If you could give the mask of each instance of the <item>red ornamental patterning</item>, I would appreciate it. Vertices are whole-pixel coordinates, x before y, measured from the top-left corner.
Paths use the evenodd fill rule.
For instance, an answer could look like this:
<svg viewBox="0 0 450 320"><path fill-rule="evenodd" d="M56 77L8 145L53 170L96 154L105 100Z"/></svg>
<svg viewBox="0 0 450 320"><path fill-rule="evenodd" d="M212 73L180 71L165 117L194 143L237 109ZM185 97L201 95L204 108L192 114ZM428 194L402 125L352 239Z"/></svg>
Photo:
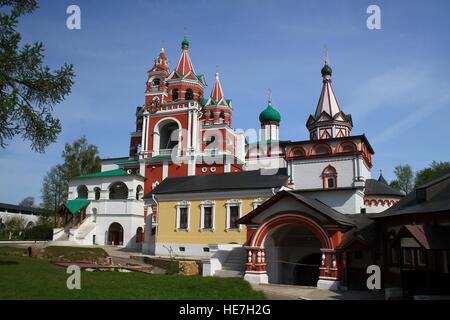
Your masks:
<svg viewBox="0 0 450 320"><path fill-rule="evenodd" d="M285 224L299 224L304 226L314 234L321 243L322 248L330 249L334 249L331 239L327 232L318 224L313 220L307 217L293 214L283 214L283 215L275 217L265 222L261 225L253 236L251 244L252 247L263 247L265 238L266 238L269 231L278 226Z"/></svg>

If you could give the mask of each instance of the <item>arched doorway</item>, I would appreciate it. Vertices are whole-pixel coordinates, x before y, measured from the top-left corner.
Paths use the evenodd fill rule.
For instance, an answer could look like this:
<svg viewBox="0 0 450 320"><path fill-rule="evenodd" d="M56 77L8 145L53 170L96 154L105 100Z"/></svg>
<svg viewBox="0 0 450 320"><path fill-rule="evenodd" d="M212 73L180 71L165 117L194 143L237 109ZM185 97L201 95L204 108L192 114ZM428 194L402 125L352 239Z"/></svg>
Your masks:
<svg viewBox="0 0 450 320"><path fill-rule="evenodd" d="M321 253L314 253L309 255L308 255L303 258L299 260L294 272L295 285L308 286L317 286L318 281L320 276L320 270L319 268L321 264Z"/></svg>
<svg viewBox="0 0 450 320"><path fill-rule="evenodd" d="M108 244L111 245L123 245L123 228L120 224L115 222L110 225L108 231Z"/></svg>
<svg viewBox="0 0 450 320"><path fill-rule="evenodd" d="M311 286L316 286L320 276L321 250L321 243L314 233L305 226L300 224L291 223L287 223L278 226L269 231L264 242L268 277L270 283Z"/></svg>
<svg viewBox="0 0 450 320"><path fill-rule="evenodd" d="M136 237L135 235L136 243L142 243L144 239L143 238L144 234L143 233L143 229L142 227L138 227L136 231Z"/></svg>

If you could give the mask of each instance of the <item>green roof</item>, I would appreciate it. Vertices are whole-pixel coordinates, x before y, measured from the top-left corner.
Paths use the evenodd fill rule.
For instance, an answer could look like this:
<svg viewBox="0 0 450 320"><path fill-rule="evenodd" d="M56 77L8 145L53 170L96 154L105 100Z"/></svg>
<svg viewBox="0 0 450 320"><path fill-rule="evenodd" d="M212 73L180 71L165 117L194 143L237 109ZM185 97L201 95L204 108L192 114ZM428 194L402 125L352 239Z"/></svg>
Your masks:
<svg viewBox="0 0 450 320"><path fill-rule="evenodd" d="M116 170L112 170L100 172L79 176L72 179L98 178L101 177L109 177L122 176L131 175L126 171L122 169L114 169ZM134 175L137 176L142 177L142 176L138 174L139 175Z"/></svg>
<svg viewBox="0 0 450 320"><path fill-rule="evenodd" d="M89 204L89 200L80 198L76 198L78 199L70 200L64 203L64 206L71 212L69 213L75 214L79 213L79 211Z"/></svg>
<svg viewBox="0 0 450 320"><path fill-rule="evenodd" d="M280 113L269 104L265 110L260 114L259 119L261 123L268 122L278 122L278 124L281 120L281 116Z"/></svg>
<svg viewBox="0 0 450 320"><path fill-rule="evenodd" d="M161 160L170 159L172 155L170 154L163 154L165 155L160 155L154 156L150 159L153 161L154 160Z"/></svg>

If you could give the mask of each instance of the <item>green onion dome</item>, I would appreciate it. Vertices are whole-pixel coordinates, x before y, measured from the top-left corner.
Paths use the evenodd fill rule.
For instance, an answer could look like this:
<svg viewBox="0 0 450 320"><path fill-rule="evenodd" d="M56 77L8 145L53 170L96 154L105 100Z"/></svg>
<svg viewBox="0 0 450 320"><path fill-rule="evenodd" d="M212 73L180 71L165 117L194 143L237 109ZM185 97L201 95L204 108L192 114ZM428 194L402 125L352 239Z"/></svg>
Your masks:
<svg viewBox="0 0 450 320"><path fill-rule="evenodd" d="M188 49L189 45L189 41L185 38L184 38L181 44L182 48L187 47Z"/></svg>
<svg viewBox="0 0 450 320"><path fill-rule="evenodd" d="M327 76L327 75L330 76L332 75L332 69L326 62L324 66L321 70L322 77Z"/></svg>
<svg viewBox="0 0 450 320"><path fill-rule="evenodd" d="M259 119L261 123L270 122L275 122L280 123L281 119L281 117L280 113L269 104L265 110L260 113Z"/></svg>

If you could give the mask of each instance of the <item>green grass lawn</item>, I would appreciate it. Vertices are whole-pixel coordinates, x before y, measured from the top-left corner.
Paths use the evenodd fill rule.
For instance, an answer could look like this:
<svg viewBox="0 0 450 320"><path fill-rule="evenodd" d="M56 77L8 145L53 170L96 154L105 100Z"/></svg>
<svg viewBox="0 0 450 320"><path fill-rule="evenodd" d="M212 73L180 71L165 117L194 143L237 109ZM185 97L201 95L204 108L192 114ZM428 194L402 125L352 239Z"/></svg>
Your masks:
<svg viewBox="0 0 450 320"><path fill-rule="evenodd" d="M249 284L242 279L192 276L164 275L151 275L140 273L126 273L105 271L101 272L81 272L81 290L67 290L66 283L68 276L66 269L52 265L48 260L16 255L17 249L4 249L8 247L0 247L0 300L13 299L163 299L206 299L210 300L221 299L264 299L264 295L260 292L253 291Z"/></svg>

